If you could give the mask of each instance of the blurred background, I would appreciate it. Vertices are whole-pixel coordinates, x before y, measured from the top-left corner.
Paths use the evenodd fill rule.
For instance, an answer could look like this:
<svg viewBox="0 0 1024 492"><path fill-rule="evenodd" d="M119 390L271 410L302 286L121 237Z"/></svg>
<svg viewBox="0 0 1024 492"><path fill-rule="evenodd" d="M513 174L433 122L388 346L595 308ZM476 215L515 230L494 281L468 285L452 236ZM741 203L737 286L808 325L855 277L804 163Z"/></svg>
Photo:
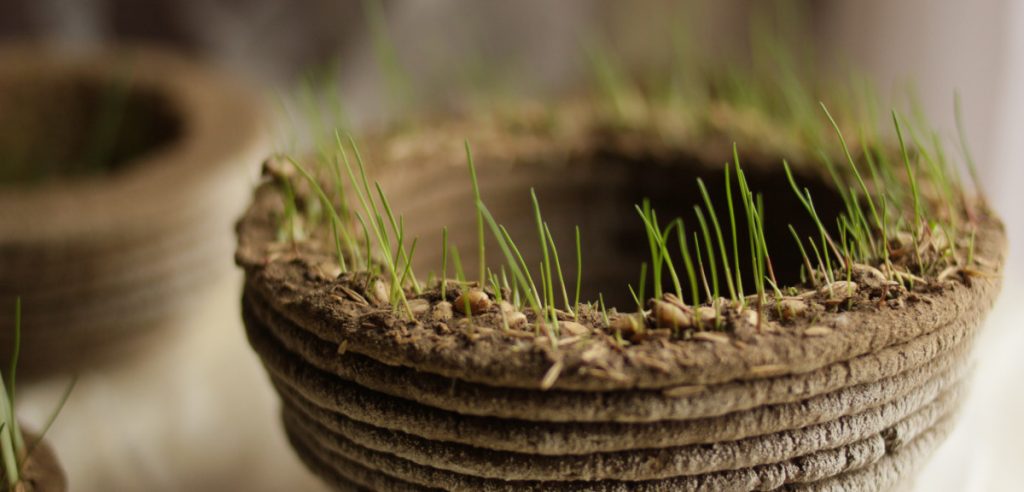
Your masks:
<svg viewBox="0 0 1024 492"><path fill-rule="evenodd" d="M0 43L39 41L71 54L85 54L114 46L159 45L224 72L262 93L269 109L266 129L276 149L297 151L307 147L314 129L309 117L355 129L374 128L414 112L435 114L472 109L508 97L552 98L573 93L594 78L581 46L608 45L627 66L656 71L673 56L672 30L689 29L693 51L706 59L743 61L751 56L750 26L758 9L791 9L801 14L779 28L806 36L823 80L854 68L873 82L884 95L904 94L912 85L925 111L944 136L954 135L953 93L962 97L965 125L984 187L1008 226L1012 248L1003 294L982 337L972 395L959 426L917 483L919 491L1018 490L1024 475L1024 392L1017 391L1024 373L1024 334L1019 328L1022 244L1024 167L1024 22L1024 1L840 0L791 2L729 1L435 0L430 2L313 0L286 2L271 0L0 0ZM255 355L249 350L238 313L241 272L227 271L208 282L208 290L156 349L118 364L80 373L79 382L49 435L68 473L73 490L320 490L321 486L294 458L278 422L276 400ZM40 426L64 389L67 377L54 377L20 389L19 409L25 421ZM255 183L260 161L250 162L248 183ZM239 213L246 202L242 195L233 205ZM33 313L25 313L25 326L29 331Z"/></svg>

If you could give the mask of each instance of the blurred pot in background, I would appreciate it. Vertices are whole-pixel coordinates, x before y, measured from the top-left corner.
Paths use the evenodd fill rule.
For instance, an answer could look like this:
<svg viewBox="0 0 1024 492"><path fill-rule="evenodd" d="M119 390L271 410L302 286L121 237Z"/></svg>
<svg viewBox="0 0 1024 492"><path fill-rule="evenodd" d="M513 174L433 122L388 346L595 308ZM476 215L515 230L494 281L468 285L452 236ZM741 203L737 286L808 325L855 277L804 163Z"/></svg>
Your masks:
<svg viewBox="0 0 1024 492"><path fill-rule="evenodd" d="M26 376L80 369L100 360L117 358L172 322L203 296L203 285L229 270L231 247L229 228L249 187L245 167L267 151L260 99L239 85L174 54L151 49L128 49L75 58L34 45L0 46L0 299L24 298L25 314L21 364ZM0 346L9 347L13 329L7 320L0 320Z"/></svg>

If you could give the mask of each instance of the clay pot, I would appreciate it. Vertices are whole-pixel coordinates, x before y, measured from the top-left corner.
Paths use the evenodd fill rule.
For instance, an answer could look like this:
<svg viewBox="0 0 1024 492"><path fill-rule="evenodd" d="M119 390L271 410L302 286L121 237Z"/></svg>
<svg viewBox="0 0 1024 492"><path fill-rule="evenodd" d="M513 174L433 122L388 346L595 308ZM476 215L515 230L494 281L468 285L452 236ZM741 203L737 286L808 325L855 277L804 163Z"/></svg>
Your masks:
<svg viewBox="0 0 1024 492"><path fill-rule="evenodd" d="M195 306L203 286L227 272L222 259L230 254L231 243L224 237L248 190L247 167L268 148L260 99L244 87L177 55L151 49L127 49L86 56L61 55L40 46L0 46L0 189L0 298L6 303L21 295L25 312L20 376L80 369L93 362L118 358ZM0 316L0 347L11 347L11 316Z"/></svg>
<svg viewBox="0 0 1024 492"><path fill-rule="evenodd" d="M55 453L44 439L34 449L22 468L21 473L22 480L21 484L23 492L64 492L68 490L67 479ZM27 442L33 442L36 437L27 435Z"/></svg>
<svg viewBox="0 0 1024 492"><path fill-rule="evenodd" d="M970 353L977 332L998 291L998 275L942 284L942 288L910 297L905 304L817 310L814 317L793 310L768 331L740 321L730 331L643 338L619 349L608 331L560 337L557 349L534 327L500 329L498 302L466 319L432 318L429 306L413 321L367 301L359 274L330 275L333 250L329 245L276 245L274 218L281 212L282 196L276 183L264 183L238 226L239 243L235 258L246 274L242 313L250 342L261 358L283 402L283 423L293 446L309 468L338 488L363 487L376 490L767 490L785 486L810 489L875 490L905 486L953 426L964 391ZM710 179L728 155L729 145L645 126L613 135L585 112L550 125L488 120L457 121L368 140L362 148L407 226L407 235L420 237L420 272L435 268L441 252L428 251L442 225L448 225L451 240L470 252L476 234L472 192L464 170L463 137L472 142L482 193L493 214L527 239L535 229L528 208L529 187L535 187L553 231L565 231L578 222L588 247L584 292L607 292L605 281L629 282L647 246L632 206L643 196L666 202L658 214L668 218L673 200L685 211L700 198L688 187L696 175ZM768 145L743 157L749 179L768 194L781 175L776 156L785 149ZM977 252L1001 269L1006 241L999 220L986 214L978 230ZM800 224L800 208L782 195L766 197L770 217ZM820 181L814 195L820 212L840 205ZM579 324L596 327L599 314L581 310ZM777 247L776 265L800 265ZM452 301L431 293L421 297L433 305ZM802 181L815 182L805 167Z"/></svg>

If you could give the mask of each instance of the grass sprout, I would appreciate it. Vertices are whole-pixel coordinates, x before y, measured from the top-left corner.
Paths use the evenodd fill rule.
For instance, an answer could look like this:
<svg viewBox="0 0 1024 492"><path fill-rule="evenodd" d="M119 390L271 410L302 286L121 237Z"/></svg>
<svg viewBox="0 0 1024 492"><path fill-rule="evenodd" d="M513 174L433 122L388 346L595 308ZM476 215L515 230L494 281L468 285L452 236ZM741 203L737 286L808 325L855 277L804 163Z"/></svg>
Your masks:
<svg viewBox="0 0 1024 492"><path fill-rule="evenodd" d="M74 378L63 393L55 409L50 415L35 440L27 444L18 422L15 410L17 368L19 360L22 335L22 300L18 296L15 300L14 327L14 343L7 378L0 374L0 470L9 490L21 490L24 486L21 482L23 468L49 430L63 408L78 378Z"/></svg>
<svg viewBox="0 0 1024 492"><path fill-rule="evenodd" d="M355 154L360 177L356 177L344 146L339 146L340 153L354 190L362 207L362 212L369 220L363 219L360 214L356 213L365 230L372 232L384 254L380 255L384 262L384 266L391 282L390 289L390 299L393 305L400 305L411 320L414 317L401 283L400 268L394 259L405 247L399 241L398 248L399 252L391 253L392 245L382 216L370 190L369 184L365 171L365 165L352 137L349 137L349 142ZM412 258L402 253L410 264ZM384 199L384 204L390 212L390 207ZM372 263L368 255L367 264Z"/></svg>
<svg viewBox="0 0 1024 492"><path fill-rule="evenodd" d="M718 108L763 116L765 124L784 126L795 138L793 154L780 155L778 163L807 218L810 232L798 230L794 217L782 217L800 255L774 256L768 221L776 222L770 190L756 190L757 181L742 168L737 143L733 144L732 162L724 165L724 189L709 190L704 179L695 178L699 197L681 205L694 214L688 228L682 217L660 216L648 199L637 200L635 207L647 243L638 283L625 285L640 314L651 298L675 297L696 309L706 304L715 308L717 327L756 301L758 311L775 298L809 287L817 290L871 270L908 285L973 264L978 227L975 206L960 183L959 159L977 188L981 187L967 141L958 94L953 98L961 156L948 155L939 133L929 128L919 106L912 106L908 119L892 110L892 128L882 128L874 119L882 107L871 87L861 84L819 94L821 88L799 75L804 52L786 49L763 25L754 35L758 60L750 66L704 67L692 71L678 60L668 71L671 81L657 84L655 96L618 64L616 54L592 44L584 47L596 79L596 87L614 114L598 111L603 124L610 117L615 128L632 124L647 109L652 117L687 109L691 112L678 118L699 137L706 131L717 131ZM327 169L307 169L291 160L308 185L279 179L285 204L278 236L294 243L306 239L304 223L328 227L341 272L365 270L388 280L390 305L411 315L405 293L424 291L412 266L418 239L408 237L404 220L392 207L381 185L369 179L363 160L351 135L344 146L336 130L336 152L321 145L319 164ZM542 213L537 191L530 188L531 217L539 250L521 251L511 235L486 206L469 140L463 140L474 205L477 257L476 286L492 289L497 300L529 313L538 335L543 330L556 349L560 319L586 317L588 303L581 296L584 273L581 227L574 228L575 286L570 286L562 264L555 232ZM386 30L379 0L364 1L380 65L391 74L393 87L405 84ZM459 254L443 227L440 290L442 299L449 295L448 261L454 262L459 289L469 287ZM814 196L802 179L827 172L835 196ZM800 285L779 284L791 270L800 269ZM489 240L501 250L489 266L485 252ZM683 58L686 42L676 36L671 39ZM598 295L602 319L609 325L603 294ZM300 200L296 192L315 194L315 200ZM320 122L324 120L318 108L311 108ZM776 264L791 257L793 264ZM356 157L350 162L347 147Z"/></svg>

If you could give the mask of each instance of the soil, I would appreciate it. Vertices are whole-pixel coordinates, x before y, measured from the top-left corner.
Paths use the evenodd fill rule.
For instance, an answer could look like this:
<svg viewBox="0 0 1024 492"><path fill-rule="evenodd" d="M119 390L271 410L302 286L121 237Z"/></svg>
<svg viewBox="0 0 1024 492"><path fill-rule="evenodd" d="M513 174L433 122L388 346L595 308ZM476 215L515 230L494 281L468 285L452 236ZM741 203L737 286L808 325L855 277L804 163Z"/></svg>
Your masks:
<svg viewBox="0 0 1024 492"><path fill-rule="evenodd" d="M45 440L37 445L29 459L25 462L21 473L24 492L65 492L68 488L65 474L59 463L55 454ZM33 442L36 436L26 435L27 442Z"/></svg>

